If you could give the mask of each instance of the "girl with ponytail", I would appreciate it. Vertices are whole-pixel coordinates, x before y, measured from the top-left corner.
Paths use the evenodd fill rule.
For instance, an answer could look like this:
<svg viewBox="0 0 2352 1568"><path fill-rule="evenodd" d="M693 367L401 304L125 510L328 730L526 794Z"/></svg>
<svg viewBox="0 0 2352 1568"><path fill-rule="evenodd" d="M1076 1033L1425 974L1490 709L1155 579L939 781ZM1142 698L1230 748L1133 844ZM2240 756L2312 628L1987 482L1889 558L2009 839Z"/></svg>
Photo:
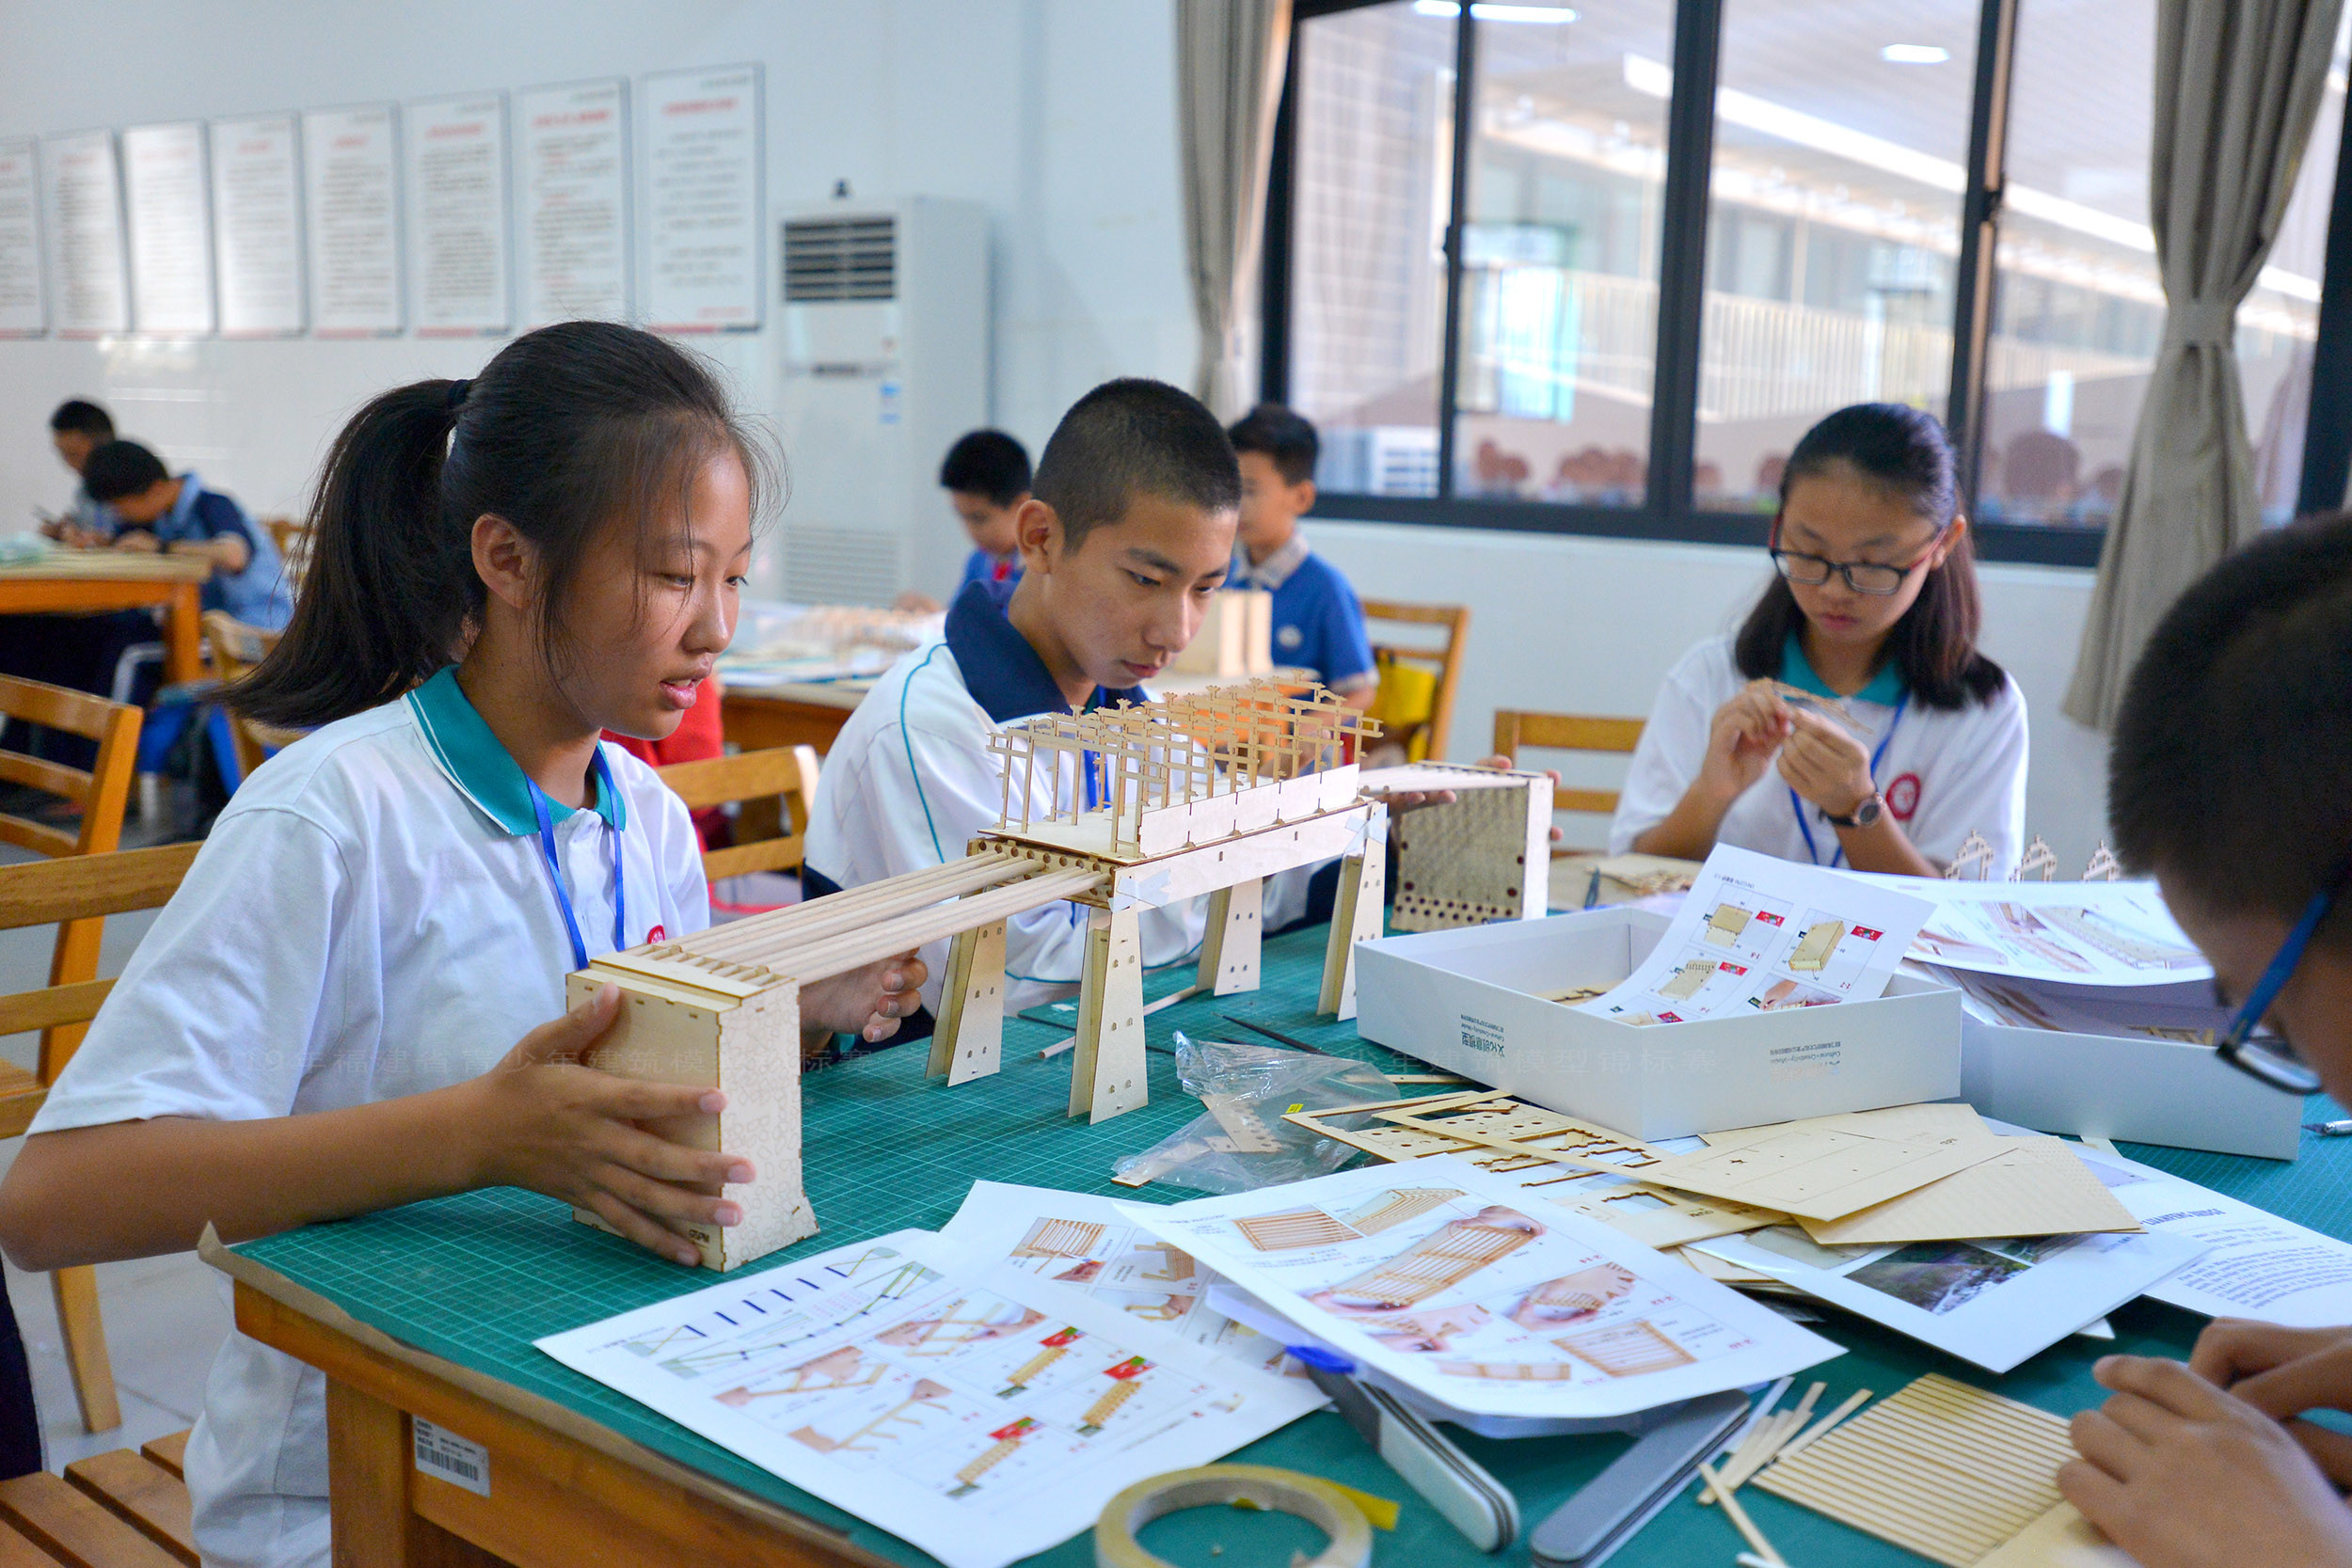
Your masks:
<svg viewBox="0 0 2352 1568"><path fill-rule="evenodd" d="M256 770L236 794L45 1103L0 1194L0 1246L36 1271L187 1249L209 1220L230 1241L493 1184L522 1186L595 1212L626 1238L685 1264L700 1256L685 1231L740 1218L725 1191L758 1179L743 1161L667 1142L643 1124L720 1108L716 1091L617 1079L579 1064L614 1016L612 989L566 1015L563 977L600 953L696 930L709 921L698 844L683 805L641 761L597 740L601 729L654 739L674 730L728 641L769 471L705 366L670 342L620 325L570 322L515 340L471 381L423 381L376 397L337 437L315 493L313 553L291 625L236 699L254 716L315 731ZM215 1364L186 1462L199 1545L208 1564L326 1564L329 1555L322 1385L315 1371L235 1335ZM803 993L809 1048L837 1030L886 1038L925 976L910 955Z"/></svg>

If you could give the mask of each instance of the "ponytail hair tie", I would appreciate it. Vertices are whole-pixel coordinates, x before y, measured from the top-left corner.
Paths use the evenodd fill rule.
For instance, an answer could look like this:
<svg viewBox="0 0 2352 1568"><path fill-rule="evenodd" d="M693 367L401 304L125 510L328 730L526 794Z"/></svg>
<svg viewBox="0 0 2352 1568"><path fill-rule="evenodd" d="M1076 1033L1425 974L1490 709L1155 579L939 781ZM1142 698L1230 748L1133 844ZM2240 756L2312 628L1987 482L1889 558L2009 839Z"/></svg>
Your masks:
<svg viewBox="0 0 2352 1568"><path fill-rule="evenodd" d="M452 411L457 410L466 400L471 386L470 379L461 378L451 382L446 394L446 407Z"/></svg>

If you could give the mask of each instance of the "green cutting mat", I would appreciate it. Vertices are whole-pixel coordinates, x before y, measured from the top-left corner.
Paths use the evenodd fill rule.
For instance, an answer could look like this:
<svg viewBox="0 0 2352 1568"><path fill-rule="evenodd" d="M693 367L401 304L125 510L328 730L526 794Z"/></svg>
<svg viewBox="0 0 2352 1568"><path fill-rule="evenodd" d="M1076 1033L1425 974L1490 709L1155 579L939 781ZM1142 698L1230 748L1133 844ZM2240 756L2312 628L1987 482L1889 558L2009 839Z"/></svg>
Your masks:
<svg viewBox="0 0 2352 1568"><path fill-rule="evenodd" d="M288 1233L237 1249L403 1341L579 1410L637 1442L839 1529L857 1544L911 1565L932 1561L924 1554L541 1354L532 1340L710 1283L570 1220L565 1206L514 1189L495 1189ZM1072 1053L1039 1058L1069 1027L1026 1015L1006 1022L1004 1071L955 1089L923 1078L924 1046L882 1052L813 1073L804 1083L805 1183L824 1230L754 1270L903 1227L936 1228L950 1217L976 1178L1167 1201L1198 1196L1156 1186L1135 1192L1109 1183L1114 1159L1151 1146L1198 1114L1165 1053L1150 1054L1151 1104L1096 1127L1065 1117ZM2114 1314L2115 1345L2070 1339L2000 1380L1858 1321L1837 1317L1821 1327L1851 1353L1819 1370L1832 1402L1857 1386L1886 1393L1934 1370L2068 1414L2100 1400L2089 1368L2106 1351L2184 1354L2201 1320L2144 1301ZM1220 1013L1253 1018L1322 1047L1398 1071L1418 1066L1313 1013L1326 933L1319 927L1268 940L1260 992L1181 1002L1148 1020L1148 1042L1166 1047L1173 1033L1256 1039L1223 1023ZM1314 1472L1405 1504L1399 1528L1378 1540L1384 1564L1525 1563L1524 1543L1493 1560L1480 1559L1332 1414L1305 1418L1232 1457ZM2288 1164L2127 1145L2133 1156L2340 1236L2352 1211L2347 1146L2306 1137L2303 1160ZM1487 1442L1466 1437L1465 1446L1517 1492L1530 1528L1622 1449L1622 1437ZM1147 1528L1145 1544L1174 1562L1200 1565L1285 1560L1295 1544L1279 1519L1202 1509ZM1746 1505L1785 1557L1810 1565L1914 1565L1922 1560L1766 1495ZM1727 1560L1738 1545L1719 1515L1686 1494L1613 1560L1629 1568ZM1067 1568L1092 1563L1091 1542L1083 1535L1031 1561ZM1190 981L1188 969L1152 975L1149 995L1162 995ZM2311 1119L2337 1112L2316 1099Z"/></svg>

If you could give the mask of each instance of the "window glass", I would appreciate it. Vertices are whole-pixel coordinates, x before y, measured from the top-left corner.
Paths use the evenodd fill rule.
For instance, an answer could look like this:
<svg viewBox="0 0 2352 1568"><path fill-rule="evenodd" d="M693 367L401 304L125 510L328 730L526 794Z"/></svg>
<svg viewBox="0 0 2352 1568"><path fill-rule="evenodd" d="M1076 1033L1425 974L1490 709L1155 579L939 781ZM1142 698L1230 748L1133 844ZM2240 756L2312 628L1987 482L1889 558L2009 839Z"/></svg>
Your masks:
<svg viewBox="0 0 2352 1568"><path fill-rule="evenodd" d="M1823 415L1858 402L1899 401L1942 413L1948 394L1960 216L1971 119L1978 6L1971 0L1917 0L1901 8L1843 0L1728 0L1724 7L1708 234L1693 488L1700 507L1772 509L1782 469L1796 440ZM1643 61L1638 72L1662 94L1672 76L1661 61Z"/></svg>
<svg viewBox="0 0 2352 1568"><path fill-rule="evenodd" d="M1456 19L1451 7L1395 2L1308 19L1297 26L1289 385L1292 405L1317 424L1323 442L1318 484L1338 493L1434 497L1438 493L1438 406L1446 282L1443 245L1451 195Z"/></svg>
<svg viewBox="0 0 2352 1568"><path fill-rule="evenodd" d="M1474 115L1465 230L1454 458L1456 494L1638 506L1646 495L1667 116L1666 100L1630 78L1629 61L1671 59L1674 8L1669 0L1597 0L1575 7L1478 7Z"/></svg>

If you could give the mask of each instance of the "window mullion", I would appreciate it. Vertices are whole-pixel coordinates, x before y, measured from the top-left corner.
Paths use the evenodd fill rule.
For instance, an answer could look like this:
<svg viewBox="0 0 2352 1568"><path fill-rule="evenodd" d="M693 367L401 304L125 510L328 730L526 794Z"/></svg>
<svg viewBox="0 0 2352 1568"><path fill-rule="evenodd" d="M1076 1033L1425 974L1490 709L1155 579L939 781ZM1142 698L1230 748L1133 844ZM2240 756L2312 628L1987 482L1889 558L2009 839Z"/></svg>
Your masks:
<svg viewBox="0 0 2352 1568"><path fill-rule="evenodd" d="M1963 196L1954 293L1953 347L1945 422L1954 444L1964 509L1974 515L1983 451L1985 393L1995 291L1998 229L2006 171L2006 143L2019 0L1983 0L1977 48L1966 188Z"/></svg>
<svg viewBox="0 0 2352 1568"><path fill-rule="evenodd" d="M1439 421L1438 496L1450 499L1454 494L1456 399L1458 386L1463 270L1463 236L1472 146L1476 26L1471 6L1464 5L1457 9L1452 150L1448 214L1444 230L1445 287L1438 417Z"/></svg>
<svg viewBox="0 0 2352 1568"><path fill-rule="evenodd" d="M1673 90L1668 111L1667 157L1661 244L1647 509L1661 518L1691 515L1704 298L1707 236L1723 0L1679 0L1675 26Z"/></svg>

